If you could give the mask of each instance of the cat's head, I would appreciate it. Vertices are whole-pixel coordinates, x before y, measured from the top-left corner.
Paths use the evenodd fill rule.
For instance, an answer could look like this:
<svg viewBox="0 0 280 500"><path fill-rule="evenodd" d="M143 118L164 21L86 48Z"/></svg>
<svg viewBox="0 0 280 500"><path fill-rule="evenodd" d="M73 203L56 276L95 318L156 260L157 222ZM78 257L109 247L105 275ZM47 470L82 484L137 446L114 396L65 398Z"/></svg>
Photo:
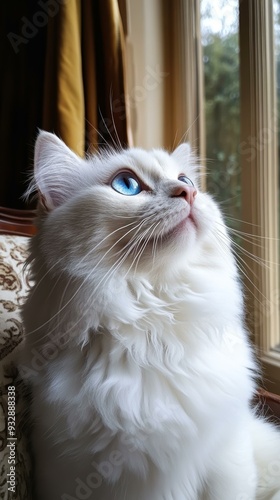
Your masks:
<svg viewBox="0 0 280 500"><path fill-rule="evenodd" d="M202 192L199 187L199 173L195 158L188 144L182 144L170 154L162 150L145 151L137 148L133 148L116 152L109 151L83 159L77 156L55 135L42 131L38 137L35 149L34 181L30 190L36 189L46 210L39 223L38 247L51 266L62 268L75 276L86 276L98 269L102 269L111 273L122 272L150 272L156 269L163 272L168 268L200 262L204 264L216 258L215 253L221 244L217 235L221 233L227 245L226 231L218 207L209 195Z"/></svg>

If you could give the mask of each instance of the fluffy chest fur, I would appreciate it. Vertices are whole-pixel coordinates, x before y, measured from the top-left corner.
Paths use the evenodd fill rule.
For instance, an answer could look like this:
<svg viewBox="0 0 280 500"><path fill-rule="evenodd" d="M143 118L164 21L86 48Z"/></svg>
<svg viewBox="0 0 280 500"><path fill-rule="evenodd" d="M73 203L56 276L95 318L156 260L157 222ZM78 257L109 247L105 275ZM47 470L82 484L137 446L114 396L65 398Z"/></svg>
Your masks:
<svg viewBox="0 0 280 500"><path fill-rule="evenodd" d="M104 459L115 449L120 450L124 458L122 465L114 470L115 480L120 475L124 467L144 476L148 473L150 463L156 463L163 471L181 452L182 447L194 448L199 440L210 455L214 445L247 407L254 386L250 373L254 364L241 324L238 284L232 291L231 301L221 311L221 303L229 283L216 279L213 291L214 275L208 274L209 286L199 290L201 283L197 272L193 269L170 278L153 288L147 279L122 280L120 275L110 281L105 290L98 290L100 308L96 299L89 303L86 286L83 299L74 299L65 308L72 335L53 361L46 365L34 382L40 386L36 399L40 399L40 419L46 414L45 427L49 427L50 409L58 431L54 435L55 442L64 443L68 452L83 456L85 451ZM223 415L223 423L217 428L217 415ZM79 338L81 347L68 347ZM61 335L61 329L56 326L53 336ZM48 383L40 384L40 375ZM47 403L48 411L41 411Z"/></svg>

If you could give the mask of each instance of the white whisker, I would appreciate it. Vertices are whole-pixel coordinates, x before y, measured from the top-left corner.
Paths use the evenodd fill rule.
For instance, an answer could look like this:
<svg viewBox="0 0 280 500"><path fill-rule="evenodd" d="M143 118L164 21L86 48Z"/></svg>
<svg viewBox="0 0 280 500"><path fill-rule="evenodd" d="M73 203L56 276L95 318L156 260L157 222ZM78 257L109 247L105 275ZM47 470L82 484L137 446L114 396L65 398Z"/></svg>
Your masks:
<svg viewBox="0 0 280 500"><path fill-rule="evenodd" d="M84 284L84 280L83 282L76 290L67 302L55 313L46 321L38 327L27 333L31 334L41 329L61 314L62 311L67 308L77 295L80 291ZM112 245L110 247L102 256L97 263L92 269L87 279L94 274L94 272L112 249L124 238L132 231L138 226L131 228L123 235ZM104 240L121 229L128 227L136 223L131 223L115 230L104 238ZM67 289L71 282L72 282L70 277L64 291L63 295L65 295ZM82 261L92 252L92 248L88 253L84 255ZM53 332L53 329L46 334L48 335ZM95 247L100 246L101 242L99 242ZM141 225L142 221L137 224Z"/></svg>

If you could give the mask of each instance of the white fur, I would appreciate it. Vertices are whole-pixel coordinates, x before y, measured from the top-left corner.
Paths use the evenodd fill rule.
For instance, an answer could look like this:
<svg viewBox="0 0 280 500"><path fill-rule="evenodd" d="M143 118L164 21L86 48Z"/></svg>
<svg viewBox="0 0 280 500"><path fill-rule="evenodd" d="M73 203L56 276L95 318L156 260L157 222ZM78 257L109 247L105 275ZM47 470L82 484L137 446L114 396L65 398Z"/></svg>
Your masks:
<svg viewBox="0 0 280 500"><path fill-rule="evenodd" d="M258 500L279 499L280 490L279 465L280 435L271 425L255 417L250 402L255 390L256 365L243 323L242 294L227 232L217 206L210 196L198 191L192 208L181 196L173 197L174 189L182 185L177 176L185 173L198 187L198 177L194 159L187 145L182 145L171 155L159 150L148 152L137 149L104 154L83 160L78 158L54 135L42 131L37 141L35 159L35 183L49 211L38 217L38 233L32 241L31 258L35 283L23 311L26 339L21 361L21 371L32 384L37 500L93 499L98 500ZM137 174L146 188L136 196L123 196L112 189L111 180L117 172L128 169ZM188 219L191 212L195 225Z"/></svg>

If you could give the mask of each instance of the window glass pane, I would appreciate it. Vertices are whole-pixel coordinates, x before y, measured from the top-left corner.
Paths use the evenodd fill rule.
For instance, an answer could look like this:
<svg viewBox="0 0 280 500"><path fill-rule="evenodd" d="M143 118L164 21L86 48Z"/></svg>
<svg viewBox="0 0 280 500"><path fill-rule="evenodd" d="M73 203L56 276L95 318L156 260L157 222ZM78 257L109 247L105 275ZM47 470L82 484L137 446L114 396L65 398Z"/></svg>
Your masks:
<svg viewBox="0 0 280 500"><path fill-rule="evenodd" d="M241 210L241 192L239 152L240 135L239 61L238 0L201 0L201 27L205 84L206 143L207 190L212 193L217 201L221 202L221 207L226 217L229 227L240 228Z"/></svg>

